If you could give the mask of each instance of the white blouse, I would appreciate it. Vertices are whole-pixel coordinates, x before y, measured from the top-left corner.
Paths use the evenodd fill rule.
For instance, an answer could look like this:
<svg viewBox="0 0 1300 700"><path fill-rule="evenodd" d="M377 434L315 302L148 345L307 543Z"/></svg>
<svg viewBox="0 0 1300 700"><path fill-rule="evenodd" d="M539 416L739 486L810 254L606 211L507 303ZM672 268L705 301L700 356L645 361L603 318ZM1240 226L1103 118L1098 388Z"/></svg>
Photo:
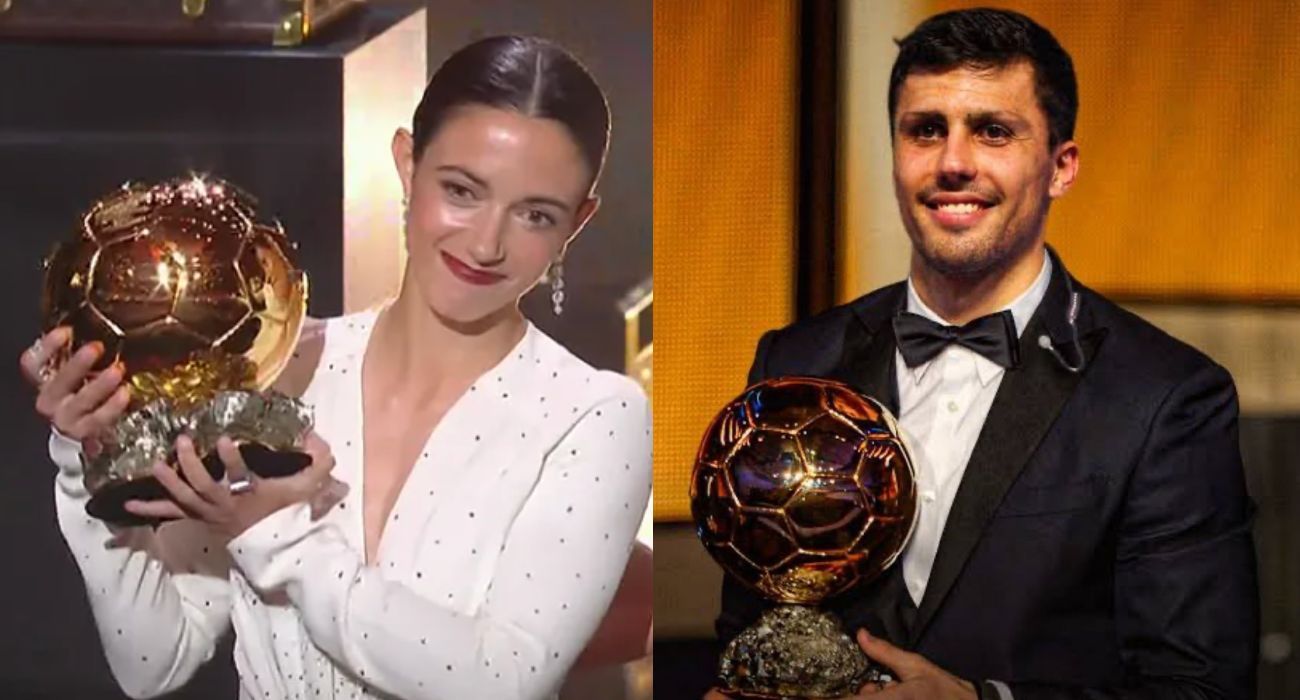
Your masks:
<svg viewBox="0 0 1300 700"><path fill-rule="evenodd" d="M292 505L270 515L224 546L200 522L178 521L159 527L113 528L88 516L77 444L53 435L49 450L59 469L54 488L60 527L80 569L109 664L121 687L133 697L158 695L180 687L213 655L216 643L233 621L236 634L235 657L243 699L394 698L537 698L552 697L605 614L621 578L651 487L650 412L644 393L624 375L595 370L531 325L511 353L474 383L436 426L391 510L374 564L364 563L361 364L377 310L327 320L321 364L302 398L315 409L316 431L330 444L337 462L333 475L351 486L349 495L315 523L306 504Z"/></svg>

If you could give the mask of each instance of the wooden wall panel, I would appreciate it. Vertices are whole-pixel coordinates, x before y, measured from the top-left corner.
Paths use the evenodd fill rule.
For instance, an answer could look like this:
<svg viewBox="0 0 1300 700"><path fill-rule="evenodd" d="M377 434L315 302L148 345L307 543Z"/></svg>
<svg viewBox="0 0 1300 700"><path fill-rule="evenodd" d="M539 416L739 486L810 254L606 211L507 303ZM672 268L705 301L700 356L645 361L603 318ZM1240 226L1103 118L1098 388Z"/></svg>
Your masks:
<svg viewBox="0 0 1300 700"><path fill-rule="evenodd" d="M794 180L796 37L794 2L784 0L671 1L654 3L654 269L657 303L655 354L655 519L681 519L688 516L687 487L696 447L713 413L742 390L759 333L789 322L793 302Z"/></svg>

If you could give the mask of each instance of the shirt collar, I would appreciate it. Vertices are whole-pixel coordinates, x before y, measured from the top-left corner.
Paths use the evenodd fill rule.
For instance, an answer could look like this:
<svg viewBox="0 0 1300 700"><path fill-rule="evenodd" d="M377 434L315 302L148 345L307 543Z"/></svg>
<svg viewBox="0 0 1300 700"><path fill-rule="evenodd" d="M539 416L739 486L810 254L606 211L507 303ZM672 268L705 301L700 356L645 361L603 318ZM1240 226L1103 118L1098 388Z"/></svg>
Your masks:
<svg viewBox="0 0 1300 700"><path fill-rule="evenodd" d="M1022 334L1030 319L1045 296L1050 282L1053 268L1051 258L1044 250L1042 267L1037 277L1031 285L1015 299L998 311L1011 310L1018 338ZM920 315L934 322L944 325L953 325L935 312L923 302L916 291L910 275L907 281L907 311ZM995 363L975 353L969 353L974 358L977 374L982 385L986 385L1002 373L1003 368ZM908 368L904 365L914 382L919 384L932 364L932 361Z"/></svg>

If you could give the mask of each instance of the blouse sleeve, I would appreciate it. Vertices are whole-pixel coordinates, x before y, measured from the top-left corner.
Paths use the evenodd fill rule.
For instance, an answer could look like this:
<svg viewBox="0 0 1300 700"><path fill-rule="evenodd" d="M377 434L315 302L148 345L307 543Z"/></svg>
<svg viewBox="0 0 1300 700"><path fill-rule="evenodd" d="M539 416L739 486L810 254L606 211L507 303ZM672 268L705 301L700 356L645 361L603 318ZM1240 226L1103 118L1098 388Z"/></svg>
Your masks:
<svg viewBox="0 0 1300 700"><path fill-rule="evenodd" d="M403 583L386 580L381 569L364 566L361 555L349 546L336 526L311 521L307 506L298 504L271 514L228 545L236 563L257 589L283 588L300 612L311 639L338 663L371 686L398 697L545 698L555 692L600 621L617 589L651 490L650 414L645 396L629 381L615 394L591 407L547 456L538 481L508 533L483 604L474 615L465 615L421 596Z"/></svg>
<svg viewBox="0 0 1300 700"><path fill-rule="evenodd" d="M54 491L59 527L84 580L91 609L110 669L123 691L132 698L153 697L181 687L214 653L217 642L230 626L231 598L228 557L223 547L209 535L206 526L193 520L165 524L155 531L147 527L114 528L85 514L89 496L83 484L79 443L53 433L49 445L50 455L58 467Z"/></svg>

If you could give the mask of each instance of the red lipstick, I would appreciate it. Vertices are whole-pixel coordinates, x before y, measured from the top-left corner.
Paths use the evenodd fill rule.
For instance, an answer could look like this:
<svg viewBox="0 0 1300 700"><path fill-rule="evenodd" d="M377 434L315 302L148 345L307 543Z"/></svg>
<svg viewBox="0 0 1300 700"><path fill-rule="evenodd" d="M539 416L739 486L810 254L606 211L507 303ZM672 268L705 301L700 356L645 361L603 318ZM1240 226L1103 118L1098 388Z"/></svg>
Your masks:
<svg viewBox="0 0 1300 700"><path fill-rule="evenodd" d="M505 279L505 275L485 270L478 269L470 266L444 251L439 251L444 262L453 274L459 279L467 283L479 286L488 286Z"/></svg>

